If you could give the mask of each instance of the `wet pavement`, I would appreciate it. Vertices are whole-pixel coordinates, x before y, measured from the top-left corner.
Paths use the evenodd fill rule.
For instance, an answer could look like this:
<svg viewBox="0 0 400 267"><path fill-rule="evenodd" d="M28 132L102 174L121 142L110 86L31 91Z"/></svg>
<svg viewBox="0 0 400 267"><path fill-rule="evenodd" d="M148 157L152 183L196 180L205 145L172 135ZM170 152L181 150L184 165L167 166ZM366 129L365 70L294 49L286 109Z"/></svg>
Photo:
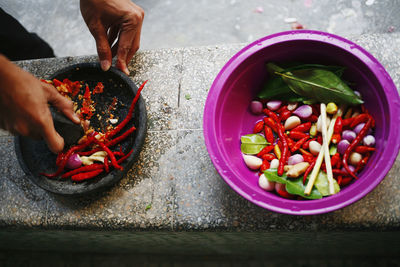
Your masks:
<svg viewBox="0 0 400 267"><path fill-rule="evenodd" d="M358 35L368 33L387 33L400 31L400 21L398 17L400 10L400 1L356 0L342 0L338 1L322 0L284 0L280 1L250 0L221 0L217 1L209 0L190 1L184 0L138 0L134 1L145 10L145 19L142 32L141 45L142 50L233 43L247 43L270 34L291 29L291 22L296 20L308 29L325 31L344 36ZM78 1L48 0L28 0L24 1L2 0L0 6L15 17L30 31L35 32L51 44L57 56L71 56L96 54L95 44L80 14Z"/></svg>

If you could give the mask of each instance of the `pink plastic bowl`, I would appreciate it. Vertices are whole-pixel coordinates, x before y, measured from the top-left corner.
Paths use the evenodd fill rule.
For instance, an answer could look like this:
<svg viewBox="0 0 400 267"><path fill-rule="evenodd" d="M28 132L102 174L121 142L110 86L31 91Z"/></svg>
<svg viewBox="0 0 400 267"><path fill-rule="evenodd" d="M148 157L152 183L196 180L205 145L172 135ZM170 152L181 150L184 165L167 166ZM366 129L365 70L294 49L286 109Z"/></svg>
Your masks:
<svg viewBox="0 0 400 267"><path fill-rule="evenodd" d="M204 133L205 141L211 160L219 173L226 183L242 196L255 204L267 209L282 213L297 215L309 215L329 212L346 206L362 198L380 183L391 167L398 153L400 142L400 135L398 129L400 122L399 97L396 87L388 74L380 63L371 55L361 47L341 37L322 32L303 30L278 33L263 38L245 47L230 59L217 76L209 92L204 111ZM376 121L376 151L356 181L343 189L338 194L318 200L288 200L261 189L258 185L258 176L245 166L240 149L240 136L250 133L257 118L249 112L249 104L261 87L266 77L265 63L270 61L277 62L300 62L338 65L347 67L344 77L356 83L355 89L361 92L365 101L365 105Z"/></svg>

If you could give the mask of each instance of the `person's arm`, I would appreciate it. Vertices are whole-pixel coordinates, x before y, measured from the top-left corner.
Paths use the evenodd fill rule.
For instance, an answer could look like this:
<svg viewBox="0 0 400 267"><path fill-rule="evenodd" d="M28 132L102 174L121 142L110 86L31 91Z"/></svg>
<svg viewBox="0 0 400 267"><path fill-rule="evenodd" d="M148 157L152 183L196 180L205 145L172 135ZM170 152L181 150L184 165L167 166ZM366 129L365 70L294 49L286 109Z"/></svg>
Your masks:
<svg viewBox="0 0 400 267"><path fill-rule="evenodd" d="M111 65L111 61L113 56L117 55L117 60L116 67L129 75L127 65L139 48L141 31L144 14L143 9L133 3L129 0L80 0L80 6L82 15L91 33L95 37L97 50L101 66L103 70L108 70Z"/></svg>
<svg viewBox="0 0 400 267"><path fill-rule="evenodd" d="M7 58L0 54L0 127L14 134L18 133L24 136L29 136L35 138L44 138L50 150L56 153L62 151L64 144L63 138L56 132L48 105L51 104L62 112L75 123L80 123L79 119L73 110L73 106L72 102L59 94L56 88L51 85L42 82L29 73L23 70L7 59Z"/></svg>

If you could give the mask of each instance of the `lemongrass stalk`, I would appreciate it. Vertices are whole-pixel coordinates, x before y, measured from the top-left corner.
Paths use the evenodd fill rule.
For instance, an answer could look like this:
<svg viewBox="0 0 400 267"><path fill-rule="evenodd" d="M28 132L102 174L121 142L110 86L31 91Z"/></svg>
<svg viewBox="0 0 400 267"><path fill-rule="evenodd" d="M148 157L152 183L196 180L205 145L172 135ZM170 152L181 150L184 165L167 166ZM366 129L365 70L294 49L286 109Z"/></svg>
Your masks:
<svg viewBox="0 0 400 267"><path fill-rule="evenodd" d="M316 160L316 163L311 173L307 184L304 192L307 196L310 194L314 184L319 172L323 159L324 154L323 149L321 149ZM329 145L333 134L334 127L337 117L342 116L343 111L343 107L340 107L337 112L333 117L331 121L326 135L327 139L327 143L329 147Z"/></svg>
<svg viewBox="0 0 400 267"><path fill-rule="evenodd" d="M321 112L322 132L322 140L323 138L322 148L321 148L324 154L324 158L326 169L329 188L329 194L334 194L334 186L332 168L329 151L329 147L327 137L327 128L326 121L327 123L326 105L322 102L320 108Z"/></svg>

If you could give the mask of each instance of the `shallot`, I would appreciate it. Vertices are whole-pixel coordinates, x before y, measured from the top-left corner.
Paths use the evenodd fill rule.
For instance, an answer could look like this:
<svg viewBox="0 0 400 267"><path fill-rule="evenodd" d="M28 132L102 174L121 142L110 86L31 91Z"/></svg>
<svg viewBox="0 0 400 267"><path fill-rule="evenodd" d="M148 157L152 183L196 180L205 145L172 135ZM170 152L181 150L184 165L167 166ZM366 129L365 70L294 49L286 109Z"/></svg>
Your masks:
<svg viewBox="0 0 400 267"><path fill-rule="evenodd" d="M346 140L342 140L338 143L337 147L337 151L342 155L343 155L350 144L350 142Z"/></svg>
<svg viewBox="0 0 400 267"><path fill-rule="evenodd" d="M282 101L278 100L272 100L267 103L267 108L272 111L275 111L279 109L282 103Z"/></svg>
<svg viewBox="0 0 400 267"><path fill-rule="evenodd" d="M250 109L253 114L257 115L262 113L263 108L263 104L259 101L252 101L250 105Z"/></svg>
<svg viewBox="0 0 400 267"><path fill-rule="evenodd" d="M305 119L311 116L312 114L312 110L311 106L307 105L303 105L299 107L292 113L303 119Z"/></svg>
<svg viewBox="0 0 400 267"><path fill-rule="evenodd" d="M350 143L355 139L357 135L354 131L348 130L344 130L342 134L342 139L349 141Z"/></svg>
<svg viewBox="0 0 400 267"><path fill-rule="evenodd" d="M81 166L82 164L82 162L79 155L75 153L68 158L66 165L66 168L71 169L75 169Z"/></svg>
<svg viewBox="0 0 400 267"><path fill-rule="evenodd" d="M374 146L375 144L375 137L372 135L368 135L364 137L363 140L363 144L367 146Z"/></svg>
<svg viewBox="0 0 400 267"><path fill-rule="evenodd" d="M288 159L288 165L295 165L299 163L304 162L304 159L302 155L300 154L295 154L291 156Z"/></svg>
<svg viewBox="0 0 400 267"><path fill-rule="evenodd" d="M362 159L362 155L361 154L356 152L352 152L350 155L349 159L349 163L353 165L357 165Z"/></svg>

